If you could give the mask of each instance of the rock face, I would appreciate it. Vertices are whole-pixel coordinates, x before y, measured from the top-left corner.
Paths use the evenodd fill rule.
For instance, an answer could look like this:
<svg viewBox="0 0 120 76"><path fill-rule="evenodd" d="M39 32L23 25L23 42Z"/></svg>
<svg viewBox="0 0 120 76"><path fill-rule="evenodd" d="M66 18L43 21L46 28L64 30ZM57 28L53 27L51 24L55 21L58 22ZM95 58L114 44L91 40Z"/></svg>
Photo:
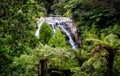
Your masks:
<svg viewBox="0 0 120 76"><path fill-rule="evenodd" d="M45 18L40 18L40 19L38 19L39 25L37 31L36 31L36 36L38 35L39 36L39 30L40 30L40 27L43 22L46 21L48 24L50 24L53 30L53 32L55 32L55 28L56 26L60 26L61 31L65 34L67 34L67 36L69 36L68 31L70 33L70 35L75 43L79 47L81 43L81 38L78 36L78 32L75 24L74 24L74 21L71 19L66 17L45 17ZM63 27L61 27L62 25ZM65 29L67 29L65 30ZM66 31L67 30L67 32ZM70 37L69 38L70 39ZM63 27L64 27L64 28ZM71 45L72 45L72 44Z"/></svg>

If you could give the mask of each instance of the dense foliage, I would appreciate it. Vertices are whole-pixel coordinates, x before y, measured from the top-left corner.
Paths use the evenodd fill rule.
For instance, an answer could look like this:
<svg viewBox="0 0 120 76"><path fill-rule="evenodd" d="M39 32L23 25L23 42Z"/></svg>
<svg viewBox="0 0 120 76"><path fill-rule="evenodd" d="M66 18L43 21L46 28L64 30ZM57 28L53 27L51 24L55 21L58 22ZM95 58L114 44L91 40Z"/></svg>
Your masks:
<svg viewBox="0 0 120 76"><path fill-rule="evenodd" d="M21 0L23 1L17 1L13 0L12 2L7 0L4 0L0 1L0 13L1 11L0 16L0 66L1 64L0 68L3 68L1 69L0 69L0 73L2 76L6 76L4 75L11 73L12 70L10 69L12 68L11 64L13 61L14 57L19 56L24 53L28 53L28 52L30 48L34 48L37 44L37 39L34 35L36 25L37 26L35 17L39 17L38 15L38 11L41 12L40 9L39 5L35 4L36 5L31 5L31 1L27 1Z"/></svg>
<svg viewBox="0 0 120 76"><path fill-rule="evenodd" d="M49 45L51 45L53 47L66 47L66 41L65 37L61 32L59 28L57 26L55 33L50 39L49 41Z"/></svg>
<svg viewBox="0 0 120 76"><path fill-rule="evenodd" d="M36 76L34 75L41 76L120 76L120 21L120 17L119 19L120 11L120 1L118 0L19 0L21 1L13 0L1 0L0 3L0 76ZM40 36L38 39L35 35L35 33L37 26L37 18L49 16L59 16L57 15L72 18L77 26L79 36L82 37L82 44L80 48L79 47L77 51L73 51L70 47L66 45L66 41L64 35L61 33L59 28L56 28L56 31L53 35L53 32L50 26L45 21L41 27L40 32Z"/></svg>
<svg viewBox="0 0 120 76"><path fill-rule="evenodd" d="M41 27L40 30L40 36L39 34L40 38L39 38L41 43L43 44L47 44L49 41L52 35L52 27L51 29L50 25L45 22L44 22Z"/></svg>

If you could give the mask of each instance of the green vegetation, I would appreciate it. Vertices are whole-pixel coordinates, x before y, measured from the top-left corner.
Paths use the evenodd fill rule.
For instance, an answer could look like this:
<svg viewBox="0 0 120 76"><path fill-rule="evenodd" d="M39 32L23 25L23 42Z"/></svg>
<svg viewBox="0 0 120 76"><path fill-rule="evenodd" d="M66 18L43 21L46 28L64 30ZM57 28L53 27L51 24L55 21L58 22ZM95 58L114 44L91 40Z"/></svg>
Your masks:
<svg viewBox="0 0 120 76"><path fill-rule="evenodd" d="M59 28L57 26L55 34L51 37L49 41L49 45L51 45L53 47L66 47L66 42L65 37L61 32Z"/></svg>
<svg viewBox="0 0 120 76"><path fill-rule="evenodd" d="M36 76L34 75L41 76L120 76L120 21L120 17L119 19L120 11L120 1L118 0L19 0L21 1L13 0L1 0L0 3L0 76ZM82 44L81 46L76 52L66 45L65 36L61 33L59 28L56 28L56 31L54 35L52 34L52 30L50 26L45 21L41 27L40 32L40 38L38 39L35 35L35 33L37 25L37 19L41 17L46 17L51 15L52 17L52 14L72 18L77 26L78 32L79 30L79 35L82 39Z"/></svg>
<svg viewBox="0 0 120 76"><path fill-rule="evenodd" d="M49 41L52 35L52 29L49 24L48 24L45 22L44 22L41 27L40 30L40 42L43 44L47 44Z"/></svg>

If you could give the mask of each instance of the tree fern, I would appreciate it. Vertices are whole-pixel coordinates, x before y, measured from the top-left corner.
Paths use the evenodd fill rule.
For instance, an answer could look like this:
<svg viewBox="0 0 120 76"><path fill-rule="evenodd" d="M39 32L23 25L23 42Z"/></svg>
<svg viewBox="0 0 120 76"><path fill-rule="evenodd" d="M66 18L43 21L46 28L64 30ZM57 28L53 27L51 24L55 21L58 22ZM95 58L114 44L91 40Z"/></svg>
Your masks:
<svg viewBox="0 0 120 76"><path fill-rule="evenodd" d="M119 42L120 40L119 39L116 39L116 36L112 34L106 36L104 37L103 34L101 34L100 38L95 38L95 37L92 37L92 35L89 35L90 37L86 38L86 41L91 41L94 42L95 45L105 45L110 47L116 47L116 48L120 46L120 42ZM100 39L101 38L101 39Z"/></svg>
<svg viewBox="0 0 120 76"><path fill-rule="evenodd" d="M113 65L115 54L116 52L117 54L117 50L120 49L119 46L120 48L120 40L116 38L116 36L112 34L110 34L106 36L105 37L102 33L100 37L101 38L96 38L92 36L88 35L90 36L84 40L88 41L93 42L94 46L95 45L93 49L93 56L95 57L100 55L102 58L102 56L106 59L107 63L103 64L106 65L104 64L108 65L105 67L107 67L106 72L107 70L106 75L107 76L112 76L113 74ZM97 62L94 67L96 69L100 68L101 63ZM104 51L102 50L108 50L106 51L102 52Z"/></svg>

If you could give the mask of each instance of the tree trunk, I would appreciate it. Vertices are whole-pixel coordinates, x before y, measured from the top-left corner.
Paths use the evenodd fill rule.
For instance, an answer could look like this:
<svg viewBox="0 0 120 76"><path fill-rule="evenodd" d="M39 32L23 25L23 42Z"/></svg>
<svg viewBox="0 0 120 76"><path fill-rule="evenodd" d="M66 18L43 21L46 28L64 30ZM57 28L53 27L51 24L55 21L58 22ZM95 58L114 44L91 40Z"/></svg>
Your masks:
<svg viewBox="0 0 120 76"><path fill-rule="evenodd" d="M40 61L37 66L37 76L41 76L40 73Z"/></svg>
<svg viewBox="0 0 120 76"><path fill-rule="evenodd" d="M47 74L47 65L46 60L40 60L37 66L37 76L46 76Z"/></svg>
<svg viewBox="0 0 120 76"><path fill-rule="evenodd" d="M113 76L113 69L114 59L114 55L113 50L109 50L108 52L109 54L107 58L107 67L106 76Z"/></svg>
<svg viewBox="0 0 120 76"><path fill-rule="evenodd" d="M41 76L46 76L47 74L47 68L46 61L44 60L42 60L40 61L41 65Z"/></svg>

